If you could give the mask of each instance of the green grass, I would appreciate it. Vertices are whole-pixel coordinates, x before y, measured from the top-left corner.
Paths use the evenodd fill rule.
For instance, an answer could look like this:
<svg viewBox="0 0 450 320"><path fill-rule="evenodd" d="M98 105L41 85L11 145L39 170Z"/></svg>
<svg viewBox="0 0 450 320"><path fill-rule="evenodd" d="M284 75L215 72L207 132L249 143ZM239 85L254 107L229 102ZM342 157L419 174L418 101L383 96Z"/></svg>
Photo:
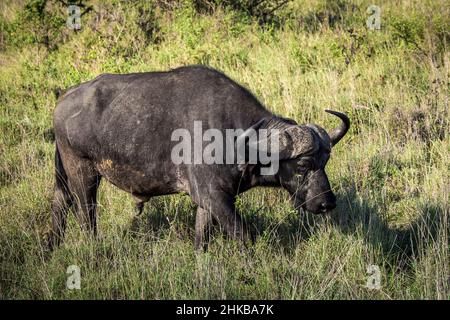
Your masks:
<svg viewBox="0 0 450 320"><path fill-rule="evenodd" d="M75 32L65 28L65 9L56 1L47 1L44 11L38 11L43 0L21 1L8 0L0 3L0 299L120 298L165 299L446 299L450 299L449 218L450 159L449 70L449 41L450 9L447 1L378 1L381 11L382 30L367 30L365 22L370 1L293 1L265 21L243 10L220 7L203 11L184 0L169 6L162 1L89 1L95 9L82 17L82 30ZM54 179L54 145L44 139L56 104L54 88L65 88L93 78L101 73L163 70L194 63L206 64L221 70L250 89L272 111L302 123L311 122L332 128L337 120L323 112L326 107L346 112L352 120L351 131L334 150L326 170L338 199L338 208L328 216L298 215L291 207L287 193L279 189L254 189L239 197L238 207L260 236L254 246L242 250L218 230L214 230L209 252L197 255L193 247L195 208L188 196L179 195L155 198L148 203L142 216L136 218L131 197L107 183L102 183L99 200L99 239L95 241L84 236L71 214L65 243L49 257L44 254L43 238L50 225L50 208ZM66 290L67 266L76 264L82 269L81 290ZM381 271L381 290L371 290L366 287L368 265L378 265Z"/></svg>

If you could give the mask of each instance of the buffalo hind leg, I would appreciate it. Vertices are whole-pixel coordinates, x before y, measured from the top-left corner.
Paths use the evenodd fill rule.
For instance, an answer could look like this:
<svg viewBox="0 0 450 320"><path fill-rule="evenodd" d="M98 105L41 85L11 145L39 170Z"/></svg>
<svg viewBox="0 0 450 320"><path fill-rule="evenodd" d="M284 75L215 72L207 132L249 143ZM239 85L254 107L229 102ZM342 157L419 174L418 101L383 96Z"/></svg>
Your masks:
<svg viewBox="0 0 450 320"><path fill-rule="evenodd" d="M82 229L95 236L97 235L96 206L97 198L97 191L100 181L100 175L94 173L90 173L76 180L71 183L71 188L74 198L76 206L76 216Z"/></svg>
<svg viewBox="0 0 450 320"><path fill-rule="evenodd" d="M62 163L58 148L56 148L55 157L55 183L54 194L51 208L52 216L52 224L50 232L48 236L48 241L47 245L49 250L52 251L55 247L59 246L62 241L63 240L67 222L67 214L73 202L68 186L67 176Z"/></svg>
<svg viewBox="0 0 450 320"><path fill-rule="evenodd" d="M87 231L96 237L97 231L96 213L97 191L101 177L100 175L91 161L87 159L78 157L68 152L63 158L68 179L69 188L73 197L74 204L76 207L76 217L82 229Z"/></svg>
<svg viewBox="0 0 450 320"><path fill-rule="evenodd" d="M54 194L54 198L52 204L52 229L51 229L48 241L48 247L50 251L59 246L62 241L63 240L67 222L67 217L68 211L72 203L71 195L62 190L56 187Z"/></svg>
<svg viewBox="0 0 450 320"><path fill-rule="evenodd" d="M145 202L143 201L137 200L135 203L135 211L137 216L140 216L142 213L144 208Z"/></svg>
<svg viewBox="0 0 450 320"><path fill-rule="evenodd" d="M199 206L197 209L195 225L195 249L198 251L206 251L208 246L209 241L210 229L212 222L212 216L208 211L204 209Z"/></svg>

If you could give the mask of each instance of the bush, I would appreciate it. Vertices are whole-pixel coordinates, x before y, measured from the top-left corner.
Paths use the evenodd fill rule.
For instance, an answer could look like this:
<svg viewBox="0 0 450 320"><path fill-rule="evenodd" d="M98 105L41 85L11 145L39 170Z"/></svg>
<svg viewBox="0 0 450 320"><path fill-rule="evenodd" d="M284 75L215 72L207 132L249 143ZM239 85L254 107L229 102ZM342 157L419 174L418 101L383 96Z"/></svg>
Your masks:
<svg viewBox="0 0 450 320"><path fill-rule="evenodd" d="M223 0L225 1L218 0L192 0L194 6L197 12L204 12L211 13L215 11L219 6L243 13L257 20L261 25L269 23L274 23L278 22L276 12L281 8L287 5L291 0Z"/></svg>

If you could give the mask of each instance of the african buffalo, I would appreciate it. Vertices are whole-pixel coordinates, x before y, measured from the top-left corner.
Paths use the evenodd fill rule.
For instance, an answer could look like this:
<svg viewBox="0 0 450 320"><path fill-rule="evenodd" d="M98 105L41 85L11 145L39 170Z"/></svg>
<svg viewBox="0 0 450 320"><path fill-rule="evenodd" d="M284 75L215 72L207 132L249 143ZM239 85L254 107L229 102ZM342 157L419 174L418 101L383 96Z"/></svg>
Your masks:
<svg viewBox="0 0 450 320"><path fill-rule="evenodd" d="M154 196L186 192L198 206L195 227L195 248L205 248L208 242L206 230L213 217L230 237L247 241L251 234L235 209L234 202L235 196L255 186L282 186L293 196L295 209L303 208L314 213L324 213L336 207L336 199L331 190L324 168L330 156L331 149L348 131L350 122L346 115L338 112L326 110L342 120L341 126L328 133L320 127L312 124L298 125L295 121L277 116L269 111L247 90L220 72L204 66L186 66L169 71L127 74L103 74L92 80L71 88L60 98L54 113L56 183L52 208L52 229L49 239L49 247L53 248L60 243L64 235L68 208L73 204L77 206L76 215L82 227L96 234L96 193L102 177L131 194L142 203ZM176 144L172 135L174 130L182 128L193 134L195 121L201 122L203 129L213 128L223 131L227 129L279 130L279 169L271 175L260 174L264 166L257 163L245 165L237 164L175 163L171 157L172 150Z"/></svg>

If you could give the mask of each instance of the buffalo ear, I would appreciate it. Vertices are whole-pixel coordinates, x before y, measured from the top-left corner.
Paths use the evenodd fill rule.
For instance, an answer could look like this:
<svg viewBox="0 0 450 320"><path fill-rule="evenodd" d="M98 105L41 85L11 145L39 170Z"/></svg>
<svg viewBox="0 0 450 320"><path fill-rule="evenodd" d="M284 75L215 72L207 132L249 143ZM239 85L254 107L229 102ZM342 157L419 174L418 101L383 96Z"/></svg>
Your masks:
<svg viewBox="0 0 450 320"><path fill-rule="evenodd" d="M249 137L250 137L256 133L258 129L260 129L266 121L266 120L264 117L247 129L240 135L236 138L236 140L235 144L238 145L241 143L244 143L246 138Z"/></svg>
<svg viewBox="0 0 450 320"><path fill-rule="evenodd" d="M291 123L297 123L293 120L281 120L277 119L275 124L272 122L267 123L266 119L263 118L249 128L237 138L235 144L237 152L241 151L245 151L245 155L249 154L250 149L257 150L258 154L260 149L265 150L272 156L277 153L276 160L282 160L293 159L303 154L307 154L316 148L317 140L312 129L306 126L301 126ZM238 165L238 169L242 171L250 169L249 164L246 157L246 163ZM256 134L257 140L249 143L246 140L247 136L251 140ZM266 130L259 135L257 131L262 128ZM243 150L238 148L244 144ZM255 165L250 168L254 171Z"/></svg>
<svg viewBox="0 0 450 320"><path fill-rule="evenodd" d="M245 155L248 155L250 151L249 152L250 148L249 143L246 139L247 138L252 138L255 134L257 138L259 136L258 135L257 131L267 123L267 119L266 118L262 118L257 122L247 129L240 135L236 138L235 145L235 153L236 151L235 157L237 160L237 154L240 150L239 146L242 144L246 144L245 145L244 149ZM241 171L245 171L247 168L251 171L255 170L256 164L249 164L246 157L246 159L245 163L239 164L238 165L238 170Z"/></svg>
<svg viewBox="0 0 450 320"><path fill-rule="evenodd" d="M259 142L260 146L267 148L270 153L278 153L278 159L283 160L292 159L304 154L311 152L316 146L316 140L314 134L311 129L306 126L290 125L275 131L269 131L266 139L261 139Z"/></svg>

